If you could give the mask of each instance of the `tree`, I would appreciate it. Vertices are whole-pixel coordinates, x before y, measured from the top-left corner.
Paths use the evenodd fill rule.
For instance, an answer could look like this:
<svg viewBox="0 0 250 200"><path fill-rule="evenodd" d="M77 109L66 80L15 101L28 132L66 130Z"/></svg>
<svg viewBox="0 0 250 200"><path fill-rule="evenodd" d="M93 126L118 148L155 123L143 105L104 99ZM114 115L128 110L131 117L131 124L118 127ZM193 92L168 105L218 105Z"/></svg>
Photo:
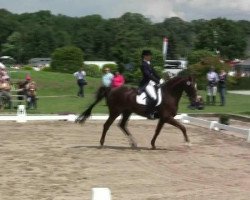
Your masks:
<svg viewBox="0 0 250 200"><path fill-rule="evenodd" d="M247 45L246 42L246 34L240 25L233 21L221 18L217 18L209 21L205 21L195 22L194 24L197 36L196 39L197 39L196 44L196 49L205 49L213 51L219 50L221 56L228 59L237 58L243 56Z"/></svg>
<svg viewBox="0 0 250 200"><path fill-rule="evenodd" d="M17 31L18 27L18 22L14 16L13 14L8 11L4 9L0 9L0 42L0 49L2 45L2 44L7 42L7 39L13 32Z"/></svg>
<svg viewBox="0 0 250 200"><path fill-rule="evenodd" d="M20 63L23 52L22 45L22 38L21 33L17 32L13 32L7 39L7 42L2 45L2 53L5 55L11 56L18 62L16 63Z"/></svg>
<svg viewBox="0 0 250 200"><path fill-rule="evenodd" d="M51 69L54 71L68 73L72 73L78 70L83 66L83 53L81 49L77 47L73 46L66 46L68 47L57 48L52 55Z"/></svg>
<svg viewBox="0 0 250 200"><path fill-rule="evenodd" d="M203 58L211 56L215 56L215 53L211 51L205 50L207 49L204 49L200 50L195 50L191 52L188 56L188 62L190 65L198 63L198 62L202 61Z"/></svg>

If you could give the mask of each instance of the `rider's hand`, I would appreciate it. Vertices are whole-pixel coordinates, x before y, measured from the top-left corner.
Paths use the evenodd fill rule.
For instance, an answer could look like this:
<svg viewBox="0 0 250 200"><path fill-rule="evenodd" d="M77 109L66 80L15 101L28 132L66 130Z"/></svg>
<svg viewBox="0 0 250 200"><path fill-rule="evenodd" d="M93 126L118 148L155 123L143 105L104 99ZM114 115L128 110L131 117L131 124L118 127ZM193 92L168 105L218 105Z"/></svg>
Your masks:
<svg viewBox="0 0 250 200"><path fill-rule="evenodd" d="M159 83L162 84L164 83L164 80L162 79L161 78Z"/></svg>

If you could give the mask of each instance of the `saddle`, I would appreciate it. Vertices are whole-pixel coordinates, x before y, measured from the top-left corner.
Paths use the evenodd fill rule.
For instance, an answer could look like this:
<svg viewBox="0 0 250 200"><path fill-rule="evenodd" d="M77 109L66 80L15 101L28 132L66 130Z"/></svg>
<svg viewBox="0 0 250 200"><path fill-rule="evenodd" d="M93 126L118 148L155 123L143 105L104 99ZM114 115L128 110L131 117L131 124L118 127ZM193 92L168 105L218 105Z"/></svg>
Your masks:
<svg viewBox="0 0 250 200"><path fill-rule="evenodd" d="M157 101L156 106L154 107L156 107L161 104L162 100L162 93L161 88L155 86L157 85L152 81L150 81L147 85L142 88L140 88L137 96L136 97L136 102L141 105L147 105L150 103L148 102Z"/></svg>

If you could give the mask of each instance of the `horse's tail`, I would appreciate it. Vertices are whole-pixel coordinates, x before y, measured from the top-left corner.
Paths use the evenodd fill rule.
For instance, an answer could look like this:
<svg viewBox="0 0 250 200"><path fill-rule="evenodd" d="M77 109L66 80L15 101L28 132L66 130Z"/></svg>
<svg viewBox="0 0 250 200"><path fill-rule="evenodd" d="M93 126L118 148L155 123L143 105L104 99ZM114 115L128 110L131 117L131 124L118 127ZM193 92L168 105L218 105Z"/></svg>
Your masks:
<svg viewBox="0 0 250 200"><path fill-rule="evenodd" d="M101 86L97 91L96 95L96 99L85 111L81 113L77 119L74 121L77 123L83 123L87 120L86 119L90 117L92 110L95 106L97 104L105 97L106 97L108 93L110 90L111 89L103 86Z"/></svg>

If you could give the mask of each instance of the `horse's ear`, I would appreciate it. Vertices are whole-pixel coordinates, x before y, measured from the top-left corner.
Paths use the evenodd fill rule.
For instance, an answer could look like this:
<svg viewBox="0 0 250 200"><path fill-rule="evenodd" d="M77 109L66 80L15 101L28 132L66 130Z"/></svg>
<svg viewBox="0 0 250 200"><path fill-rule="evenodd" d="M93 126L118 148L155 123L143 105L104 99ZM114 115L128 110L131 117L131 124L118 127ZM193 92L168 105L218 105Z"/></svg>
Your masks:
<svg viewBox="0 0 250 200"><path fill-rule="evenodd" d="M191 76L188 76L186 84L189 86L193 84L196 89L197 86L196 85L194 76L190 75Z"/></svg>
<svg viewBox="0 0 250 200"><path fill-rule="evenodd" d="M190 75L188 78L189 81L194 83L195 82L195 78L194 75Z"/></svg>

